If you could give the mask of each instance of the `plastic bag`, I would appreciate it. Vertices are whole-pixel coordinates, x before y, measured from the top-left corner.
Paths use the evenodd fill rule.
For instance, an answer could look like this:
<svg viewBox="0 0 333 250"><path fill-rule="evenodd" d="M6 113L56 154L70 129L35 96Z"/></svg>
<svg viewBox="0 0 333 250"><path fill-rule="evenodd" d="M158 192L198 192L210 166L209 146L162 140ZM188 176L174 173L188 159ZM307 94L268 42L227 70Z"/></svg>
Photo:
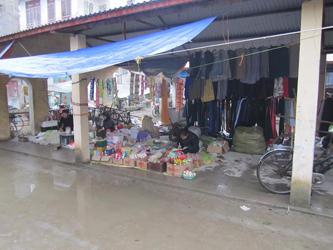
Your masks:
<svg viewBox="0 0 333 250"><path fill-rule="evenodd" d="M266 151L266 145L265 140L263 134L263 130L262 128L257 126L252 126L254 127L237 127L234 134L233 141L233 149L237 152L239 152L251 154L264 154Z"/></svg>
<svg viewBox="0 0 333 250"><path fill-rule="evenodd" d="M201 157L201 158L203 166L204 165L208 165L212 164L214 160L217 157L215 156L210 154L204 153L206 152L201 152L197 154Z"/></svg>

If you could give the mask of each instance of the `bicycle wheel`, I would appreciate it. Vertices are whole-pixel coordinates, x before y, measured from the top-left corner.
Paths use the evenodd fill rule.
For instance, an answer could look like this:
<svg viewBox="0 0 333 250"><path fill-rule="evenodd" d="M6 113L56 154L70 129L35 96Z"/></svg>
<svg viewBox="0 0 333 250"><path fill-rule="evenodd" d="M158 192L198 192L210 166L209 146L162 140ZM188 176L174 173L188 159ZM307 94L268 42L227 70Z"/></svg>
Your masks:
<svg viewBox="0 0 333 250"><path fill-rule="evenodd" d="M16 125L12 120L10 123L10 131L14 131L15 133L18 132L17 129Z"/></svg>
<svg viewBox="0 0 333 250"><path fill-rule="evenodd" d="M24 123L23 119L19 116L15 116L15 118L13 118L12 123L14 123L16 127L16 131L18 132L22 130L24 125Z"/></svg>
<svg viewBox="0 0 333 250"><path fill-rule="evenodd" d="M258 180L262 187L271 192L277 194L289 194L291 186L292 167L293 153L289 150L274 150L267 153L261 158L257 167L257 176Z"/></svg>
<svg viewBox="0 0 333 250"><path fill-rule="evenodd" d="M152 113L153 117L157 117L159 114L159 113L158 109L154 108L152 111Z"/></svg>

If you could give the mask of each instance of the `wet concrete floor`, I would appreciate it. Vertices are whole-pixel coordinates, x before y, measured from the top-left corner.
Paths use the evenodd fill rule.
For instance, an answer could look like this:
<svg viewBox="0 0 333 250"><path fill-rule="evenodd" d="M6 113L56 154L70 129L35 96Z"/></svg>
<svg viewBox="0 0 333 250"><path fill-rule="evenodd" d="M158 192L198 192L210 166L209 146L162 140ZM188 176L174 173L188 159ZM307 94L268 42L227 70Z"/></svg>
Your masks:
<svg viewBox="0 0 333 250"><path fill-rule="evenodd" d="M288 213L287 209L280 209L206 195L182 189L153 184L136 178L120 176L101 169L85 168L16 153L0 150L0 249L248 249L331 249L333 241L333 228L332 219L292 211ZM245 205L251 209L245 212L239 206Z"/></svg>
<svg viewBox="0 0 333 250"><path fill-rule="evenodd" d="M171 177L163 175L135 169L101 165L102 164L86 164L81 166L88 168L101 170L119 175L147 181L160 185L169 186L221 197L234 199L257 204L264 204L282 208L287 208L289 203L289 195L278 195L270 193L261 187L256 176L256 167L261 155L250 155L230 151L222 156L225 158L222 160L223 164L216 164L202 167L197 173L197 178L191 181L186 181L181 178ZM55 151L50 147L38 145L30 142L24 143L20 143L14 140L4 142L0 142L0 148L10 152L17 152L40 157L46 159L51 159L62 162L74 164L74 150L62 149ZM333 169L325 175L325 180L324 184L313 188L313 194L311 198L311 207L305 211L309 212L333 217Z"/></svg>

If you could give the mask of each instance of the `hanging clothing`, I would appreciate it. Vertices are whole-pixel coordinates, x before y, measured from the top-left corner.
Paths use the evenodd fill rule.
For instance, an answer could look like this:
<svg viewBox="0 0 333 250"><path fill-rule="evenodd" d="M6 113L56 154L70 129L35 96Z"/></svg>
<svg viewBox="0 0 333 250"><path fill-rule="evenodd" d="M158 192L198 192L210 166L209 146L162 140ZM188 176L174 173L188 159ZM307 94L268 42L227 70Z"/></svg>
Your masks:
<svg viewBox="0 0 333 250"><path fill-rule="evenodd" d="M162 84L159 77L155 77L155 88L154 92L155 94L155 98L161 98L162 94Z"/></svg>
<svg viewBox="0 0 333 250"><path fill-rule="evenodd" d="M297 96L297 88L298 78L289 78L288 91L289 89L289 97L292 98L296 98L295 93Z"/></svg>
<svg viewBox="0 0 333 250"><path fill-rule="evenodd" d="M260 47L259 50L261 52L260 55L260 78L269 78L269 52L265 50L268 50L268 47ZM262 52L262 51L266 51L267 52Z"/></svg>
<svg viewBox="0 0 333 250"><path fill-rule="evenodd" d="M276 111L275 111L277 115L285 116L285 98L277 98L276 101ZM284 122L285 118L284 117L280 117L279 126L279 135L283 134L284 132Z"/></svg>
<svg viewBox="0 0 333 250"><path fill-rule="evenodd" d="M299 44L297 44L289 47L290 70L289 75L290 78L296 78L298 77L299 61Z"/></svg>
<svg viewBox="0 0 333 250"><path fill-rule="evenodd" d="M139 103L139 97L140 81L140 76L139 74L135 74L135 84L134 88L135 86L134 93L134 101L135 103Z"/></svg>
<svg viewBox="0 0 333 250"><path fill-rule="evenodd" d="M201 79L196 78L190 86L189 91L189 100L192 100L201 98L201 92L202 94L201 85Z"/></svg>
<svg viewBox="0 0 333 250"><path fill-rule="evenodd" d="M201 57L201 51L198 52L196 52L191 56L190 61L190 70L191 68L190 75L192 79L195 79L198 75L199 71L199 67L198 67L200 64L202 55Z"/></svg>
<svg viewBox="0 0 333 250"><path fill-rule="evenodd" d="M226 80L221 80L223 81L218 81L217 84L217 88L216 99L222 100L226 99L228 87L228 81Z"/></svg>
<svg viewBox="0 0 333 250"><path fill-rule="evenodd" d="M213 84L211 79L206 79L208 80L205 80L204 92L204 96L200 98L202 102L207 102L211 101L215 99L214 89L213 88Z"/></svg>
<svg viewBox="0 0 333 250"><path fill-rule="evenodd" d="M289 78L287 77L283 77L283 97L289 97Z"/></svg>
<svg viewBox="0 0 333 250"><path fill-rule="evenodd" d="M93 77L91 77L90 86L90 100L93 101L94 101L94 97L95 83L95 78Z"/></svg>
<svg viewBox="0 0 333 250"><path fill-rule="evenodd" d="M282 96L284 92L283 83L283 78L281 77L277 77L279 78L275 78L274 83L274 91L273 95L274 97L278 97Z"/></svg>
<svg viewBox="0 0 333 250"><path fill-rule="evenodd" d="M210 71L210 76L214 82L222 78L223 70L222 64L223 66L222 59L222 53L219 52L214 58L214 63L211 73Z"/></svg>
<svg viewBox="0 0 333 250"><path fill-rule="evenodd" d="M100 90L99 83L99 79L97 79L96 82L96 106L99 107L100 105L100 100L99 95L100 97L99 90Z"/></svg>
<svg viewBox="0 0 333 250"><path fill-rule="evenodd" d="M164 78L162 81L162 87L161 96L162 100L161 107L161 122L165 125L169 125L170 123L169 113L168 100L168 93L166 81Z"/></svg>
<svg viewBox="0 0 333 250"><path fill-rule="evenodd" d="M221 52L223 62L222 63L223 72L222 75L221 80L227 80L231 78L231 74L229 58L228 52L224 50L219 51Z"/></svg>
<svg viewBox="0 0 333 250"><path fill-rule="evenodd" d="M270 78L283 77L288 77L289 75L289 49L287 48L281 48L277 49L274 49L269 51L269 76ZM274 48L276 47L271 47Z"/></svg>
<svg viewBox="0 0 333 250"><path fill-rule="evenodd" d="M235 52L237 58L236 61L236 79L241 79L245 78L246 74L246 65L245 60L246 62L246 57L243 56L246 54L246 50L243 48L238 48L240 49L236 49Z"/></svg>
<svg viewBox="0 0 333 250"><path fill-rule="evenodd" d="M265 100L266 104L265 120L264 131L264 136L267 142L268 141L272 140L277 137L276 127L275 110L275 102L274 98L269 99Z"/></svg>
<svg viewBox="0 0 333 250"><path fill-rule="evenodd" d="M205 79L209 79L210 78L210 74L212 70L214 65L213 66L214 59L214 55L211 51L207 50L204 55L205 57L206 68L205 73Z"/></svg>
<svg viewBox="0 0 333 250"><path fill-rule="evenodd" d="M179 112L180 110L183 106L184 89L184 83L183 79L179 78L177 79L176 94L176 112Z"/></svg>
<svg viewBox="0 0 333 250"><path fill-rule="evenodd" d="M233 79L236 77L236 58L235 60L236 55L235 51L231 50L228 50L228 53L229 63L231 75L230 78Z"/></svg>
<svg viewBox="0 0 333 250"><path fill-rule="evenodd" d="M241 82L248 84L254 84L259 80L260 76L260 59L259 50L255 48L250 48L252 49L246 50L246 54L251 54L250 56L246 56L246 75L245 77L241 79Z"/></svg>
<svg viewBox="0 0 333 250"><path fill-rule="evenodd" d="M150 77L149 86L150 92L150 96L153 100L154 96L154 92L155 82L155 77Z"/></svg>
<svg viewBox="0 0 333 250"><path fill-rule="evenodd" d="M188 76L187 78L186 76L185 85L185 100L188 100L190 96L190 87L193 82L192 78Z"/></svg>

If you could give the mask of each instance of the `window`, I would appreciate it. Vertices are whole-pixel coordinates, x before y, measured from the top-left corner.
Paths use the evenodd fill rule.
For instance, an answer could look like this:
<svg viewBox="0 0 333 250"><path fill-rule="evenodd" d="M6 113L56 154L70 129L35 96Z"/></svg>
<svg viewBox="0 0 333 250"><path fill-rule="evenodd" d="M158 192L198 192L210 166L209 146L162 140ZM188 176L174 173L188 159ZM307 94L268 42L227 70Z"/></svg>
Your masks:
<svg viewBox="0 0 333 250"><path fill-rule="evenodd" d="M40 5L40 1L38 0L33 0L35 1L30 1L26 2L26 14L27 28L32 28L37 26L41 24L41 16Z"/></svg>
<svg viewBox="0 0 333 250"><path fill-rule="evenodd" d="M48 7L48 22L50 23L56 21L55 10L55 0L49 0L47 1Z"/></svg>
<svg viewBox="0 0 333 250"><path fill-rule="evenodd" d="M62 4L61 6L62 20L67 19L71 17L71 0L61 0L61 4Z"/></svg>
<svg viewBox="0 0 333 250"><path fill-rule="evenodd" d="M91 14L93 13L94 5L93 3L89 3L91 2L87 0L84 2L85 10L85 14L88 15L86 14Z"/></svg>

